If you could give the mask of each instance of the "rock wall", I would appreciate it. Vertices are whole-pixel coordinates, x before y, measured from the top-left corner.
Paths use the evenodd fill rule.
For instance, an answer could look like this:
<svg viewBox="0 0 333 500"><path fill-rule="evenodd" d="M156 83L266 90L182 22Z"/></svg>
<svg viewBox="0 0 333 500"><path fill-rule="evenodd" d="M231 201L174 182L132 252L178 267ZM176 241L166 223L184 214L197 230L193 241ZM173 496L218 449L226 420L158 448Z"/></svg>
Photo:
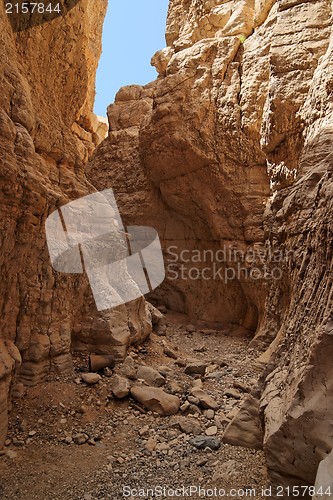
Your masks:
<svg viewBox="0 0 333 500"><path fill-rule="evenodd" d="M99 125L96 117L92 114L95 74L100 53L102 24L107 4L106 0L81 0L65 15L25 30L14 32L2 2L0 6L0 79L1 86L0 107L0 247L1 282L0 292L0 448L3 443L7 423L8 391L18 358L23 357L19 375L25 384L36 384L51 368L63 372L71 369L70 347L113 353L118 357L124 357L126 346L133 338L138 340L150 332L150 319L143 299L112 312L98 313L85 277L56 273L52 270L45 240L45 220L50 213L69 201L93 192L95 188L86 181L83 167L99 140Z"/></svg>
<svg viewBox="0 0 333 500"><path fill-rule="evenodd" d="M261 347L271 344L260 360L265 367L259 389L245 405L245 417L237 416L238 436L244 432L242 445L257 446L261 435L272 485L313 484L318 464L333 446L330 425L332 418L331 356L332 346L332 5L330 0L308 2L284 0L205 1L171 0L166 33L167 47L151 59L159 73L158 80L144 87L134 86L122 88L108 111L110 129L108 138L97 149L87 167L87 176L98 188L113 187L126 223L142 223L154 226L162 238L167 261L170 245L182 251L235 248L245 251L250 247L269 249L268 270L279 270L277 279L237 276L232 280L190 280L169 278L156 294L171 307L186 311L193 319L222 324L232 331L257 330L253 345ZM250 415L258 429L253 440L245 430ZM225 262L223 266L237 268L237 262Z"/></svg>

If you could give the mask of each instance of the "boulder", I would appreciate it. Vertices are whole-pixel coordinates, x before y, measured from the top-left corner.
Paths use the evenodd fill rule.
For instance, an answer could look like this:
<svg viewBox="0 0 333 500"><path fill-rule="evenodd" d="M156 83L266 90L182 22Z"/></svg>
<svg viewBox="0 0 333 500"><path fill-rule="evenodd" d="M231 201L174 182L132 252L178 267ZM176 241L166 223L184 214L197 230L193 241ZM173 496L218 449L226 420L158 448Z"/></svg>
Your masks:
<svg viewBox="0 0 333 500"><path fill-rule="evenodd" d="M131 388L131 396L139 402L148 410L156 412L162 416L166 416L176 414L180 407L180 401L177 396L171 395L165 392L160 388L145 386L135 386Z"/></svg>
<svg viewBox="0 0 333 500"><path fill-rule="evenodd" d="M147 385L155 387L160 387L165 384L166 380L164 376L161 375L158 371L151 367L145 366L140 366L137 371L137 379L141 379L145 381Z"/></svg>

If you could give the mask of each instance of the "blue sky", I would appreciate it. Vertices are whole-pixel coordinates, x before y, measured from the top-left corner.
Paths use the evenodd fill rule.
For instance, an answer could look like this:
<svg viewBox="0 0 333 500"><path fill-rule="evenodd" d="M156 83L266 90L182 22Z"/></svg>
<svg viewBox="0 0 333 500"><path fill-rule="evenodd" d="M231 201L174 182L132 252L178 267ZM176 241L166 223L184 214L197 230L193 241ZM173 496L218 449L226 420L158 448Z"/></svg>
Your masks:
<svg viewBox="0 0 333 500"><path fill-rule="evenodd" d="M154 53L165 46L165 27L168 4L168 0L113 0L109 0L109 5L104 24L103 37L103 51L97 72L95 110L96 115L106 116L106 107L114 101L114 96L121 86L132 84L145 84L155 79L157 75L155 68L150 66L150 60Z"/></svg>

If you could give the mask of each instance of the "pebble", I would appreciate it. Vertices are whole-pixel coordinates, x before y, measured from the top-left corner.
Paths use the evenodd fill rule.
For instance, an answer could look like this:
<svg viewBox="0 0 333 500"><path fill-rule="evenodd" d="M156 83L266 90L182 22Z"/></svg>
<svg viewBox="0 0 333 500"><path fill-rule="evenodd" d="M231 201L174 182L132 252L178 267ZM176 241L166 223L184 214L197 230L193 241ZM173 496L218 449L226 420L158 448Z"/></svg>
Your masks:
<svg viewBox="0 0 333 500"><path fill-rule="evenodd" d="M99 374L95 373L82 373L81 376L82 380L88 385L94 385L99 383L101 379L101 377Z"/></svg>
<svg viewBox="0 0 333 500"><path fill-rule="evenodd" d="M217 427L218 426L212 426L208 428L207 428L205 432L206 435L208 436L212 436L216 435L218 430Z"/></svg>

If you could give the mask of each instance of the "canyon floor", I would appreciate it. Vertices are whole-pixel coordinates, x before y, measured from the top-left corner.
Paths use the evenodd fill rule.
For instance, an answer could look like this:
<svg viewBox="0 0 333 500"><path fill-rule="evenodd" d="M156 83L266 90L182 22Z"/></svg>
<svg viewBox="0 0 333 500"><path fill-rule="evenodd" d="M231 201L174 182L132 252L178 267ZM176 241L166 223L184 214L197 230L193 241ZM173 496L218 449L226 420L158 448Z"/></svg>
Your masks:
<svg viewBox="0 0 333 500"><path fill-rule="evenodd" d="M195 486L206 490L215 488L226 491L226 498L234 488L241 491L232 493L233 498L262 498L261 491L267 480L263 452L222 444L218 450L198 449L191 444L191 424L203 435L213 433L213 438L220 438L228 422L252 386L259 374L255 364L258 353L249 347L250 337L232 337L227 332L211 329L194 329L182 315L167 314L168 329L165 338L152 334L145 344L131 349L130 353L138 364L145 364L166 373L165 390L178 395L184 405L195 377L185 374L182 361L195 359L207 364L206 374L202 378L204 391L213 397L220 407L217 411L198 409L186 417L188 431L183 433L178 424L180 412L176 416L163 417L145 410L130 397L117 401L110 391L110 378L104 375L97 385L89 386L82 382L81 374L88 370L88 354L74 354L74 373L70 376L50 375L42 384L27 389L22 397L14 400L10 418L10 427L5 449L0 459L0 498L31 499L79 499L83 500L133 498L127 489L152 488L156 486L172 488ZM177 361L165 354L165 345L176 353ZM148 498L148 493L136 491L139 498ZM191 498L200 498L193 491Z"/></svg>

